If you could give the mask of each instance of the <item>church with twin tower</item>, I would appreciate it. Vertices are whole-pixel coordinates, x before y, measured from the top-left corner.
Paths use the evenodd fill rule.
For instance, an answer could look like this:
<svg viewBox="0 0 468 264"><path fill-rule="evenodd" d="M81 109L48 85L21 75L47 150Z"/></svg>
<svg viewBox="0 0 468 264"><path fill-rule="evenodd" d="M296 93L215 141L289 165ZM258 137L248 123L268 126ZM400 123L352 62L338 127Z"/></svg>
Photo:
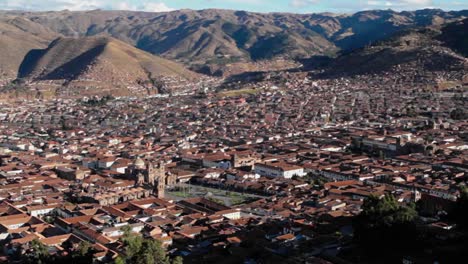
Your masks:
<svg viewBox="0 0 468 264"><path fill-rule="evenodd" d="M166 172L165 165L161 162L144 161L144 160L138 157L134 161L132 165L128 168L126 173L129 178L134 180L136 186L149 186L153 188L153 193L159 198L165 198L165 189L167 185L175 185L176 181L175 177Z"/></svg>

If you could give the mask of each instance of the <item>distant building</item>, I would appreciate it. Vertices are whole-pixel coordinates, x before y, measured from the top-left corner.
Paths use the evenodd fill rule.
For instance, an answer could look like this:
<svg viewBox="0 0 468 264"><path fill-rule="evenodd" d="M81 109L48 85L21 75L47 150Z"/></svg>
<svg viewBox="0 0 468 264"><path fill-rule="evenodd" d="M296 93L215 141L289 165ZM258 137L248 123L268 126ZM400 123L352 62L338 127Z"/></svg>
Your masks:
<svg viewBox="0 0 468 264"><path fill-rule="evenodd" d="M390 156L392 157L404 153L404 142L405 138L399 137L389 137L385 136L377 137L352 137L352 148L368 153L383 156Z"/></svg>
<svg viewBox="0 0 468 264"><path fill-rule="evenodd" d="M293 176L297 176L301 177L305 175L304 168L298 166L285 163L281 162L271 162L269 163L256 163L254 169L256 174L267 177L274 178L280 177L288 179L292 178Z"/></svg>
<svg viewBox="0 0 468 264"><path fill-rule="evenodd" d="M145 184L154 187L155 191L157 194L158 198L164 198L166 185L174 185L176 182L176 175L170 175L166 173L165 165L161 163L155 165L151 162L145 162L140 158L136 158L133 164L127 169L127 174L131 179L135 180L135 185L139 186Z"/></svg>

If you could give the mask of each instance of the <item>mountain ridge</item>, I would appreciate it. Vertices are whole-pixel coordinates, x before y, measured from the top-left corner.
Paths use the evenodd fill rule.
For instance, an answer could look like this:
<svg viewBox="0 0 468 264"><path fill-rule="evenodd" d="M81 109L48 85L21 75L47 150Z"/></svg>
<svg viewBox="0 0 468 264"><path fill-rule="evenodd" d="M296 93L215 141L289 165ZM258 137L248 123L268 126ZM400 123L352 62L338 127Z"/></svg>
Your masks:
<svg viewBox="0 0 468 264"><path fill-rule="evenodd" d="M345 53L333 60L326 66L325 75L334 76L347 75L372 74L395 71L399 69L416 70L423 72L445 72L454 71L465 72L468 66L468 61L466 52L458 47L460 38L456 35L463 32L468 20L465 20L441 26L433 26L429 27L405 30L387 39L377 42L372 45ZM452 32L454 43L449 43L443 40L450 37L446 30L452 28ZM462 24L458 30L453 29L453 24Z"/></svg>
<svg viewBox="0 0 468 264"><path fill-rule="evenodd" d="M341 50L352 50L385 38L403 29L414 27L440 24L468 16L468 11L445 11L434 9L398 12L389 10L381 10L363 11L352 14L325 14L261 13L231 10L208 9L204 10L181 10L159 13L152 13L133 11L106 11L98 10L74 12L70 11L48 12L12 12L9 16L18 16L47 28L57 34L70 37L83 36L108 35L156 55L184 63L196 70L205 65L223 65L235 62L249 62L268 59L296 59L319 55L332 55Z"/></svg>
<svg viewBox="0 0 468 264"><path fill-rule="evenodd" d="M386 83L392 87L392 82L399 82L403 80L430 86L437 85L468 85L468 61L466 28L468 24L468 19L463 20L437 26L414 28L402 31L388 38L355 50L343 52L335 58L331 58L323 56L318 56L302 60L302 67L292 69L276 71L266 71L233 75L225 81L222 88L229 89L242 87L242 85L250 87L266 81L281 84L287 83L291 77L302 79L307 75L313 80L322 80L334 82L338 80L361 80Z"/></svg>
<svg viewBox="0 0 468 264"><path fill-rule="evenodd" d="M100 11L18 12L0 11L0 34L6 37L0 39L8 45L0 46L0 72L3 78L0 86L17 77L17 83L31 85L37 90L58 94L65 90L77 94L99 88L106 92L117 91L124 95L135 93L149 94L174 91L169 85L194 89L187 83L201 76L185 68L234 80L244 73L283 71L305 71L309 65L308 58L317 59L330 67L322 73L339 76L384 72L398 67L412 65L431 72L439 66L441 71L452 71L451 67L443 68L451 63L458 65L464 60L454 53L459 53L466 57L467 40L465 35L468 10L458 11L427 10L397 12L389 10L362 11L354 14L314 14L256 13L243 11L210 9L206 10L180 10L162 13L154 13L127 11ZM412 31L413 36L391 44L392 39ZM418 63L432 57L437 63L426 61L423 65ZM221 80L214 78L209 81L217 82ZM425 35L432 32L433 36Z"/></svg>

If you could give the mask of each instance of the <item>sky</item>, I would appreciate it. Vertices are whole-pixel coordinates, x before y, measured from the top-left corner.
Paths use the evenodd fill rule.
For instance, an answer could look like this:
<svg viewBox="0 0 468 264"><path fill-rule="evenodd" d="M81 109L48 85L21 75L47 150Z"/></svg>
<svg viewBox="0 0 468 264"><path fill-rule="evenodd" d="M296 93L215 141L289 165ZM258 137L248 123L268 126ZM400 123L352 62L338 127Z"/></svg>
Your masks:
<svg viewBox="0 0 468 264"><path fill-rule="evenodd" d="M90 10L94 9L117 10L136 10L154 12L158 12L169 11L177 9L201 9L214 8L244 10L258 12L281 12L304 13L329 12L343 13L354 12L362 10L377 9L412 10L426 8L440 8L446 10L455 10L468 9L468 0L0 0L0 9L9 10L29 10L33 11L56 10Z"/></svg>

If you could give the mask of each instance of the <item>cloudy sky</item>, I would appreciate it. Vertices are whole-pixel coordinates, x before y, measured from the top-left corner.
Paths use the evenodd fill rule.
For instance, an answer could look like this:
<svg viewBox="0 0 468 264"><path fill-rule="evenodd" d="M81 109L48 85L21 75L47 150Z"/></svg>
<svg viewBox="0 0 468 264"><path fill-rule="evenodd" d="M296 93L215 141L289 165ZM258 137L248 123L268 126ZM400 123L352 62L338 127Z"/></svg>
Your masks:
<svg viewBox="0 0 468 264"><path fill-rule="evenodd" d="M360 10L375 9L411 10L425 8L441 8L447 10L453 10L468 9L468 0L0 0L0 9L15 10L61 10L65 9L74 10L107 9L130 10L157 11L167 11L185 8L195 9L216 8L245 10L263 12L298 12L302 13L331 11L332 12L351 12Z"/></svg>

